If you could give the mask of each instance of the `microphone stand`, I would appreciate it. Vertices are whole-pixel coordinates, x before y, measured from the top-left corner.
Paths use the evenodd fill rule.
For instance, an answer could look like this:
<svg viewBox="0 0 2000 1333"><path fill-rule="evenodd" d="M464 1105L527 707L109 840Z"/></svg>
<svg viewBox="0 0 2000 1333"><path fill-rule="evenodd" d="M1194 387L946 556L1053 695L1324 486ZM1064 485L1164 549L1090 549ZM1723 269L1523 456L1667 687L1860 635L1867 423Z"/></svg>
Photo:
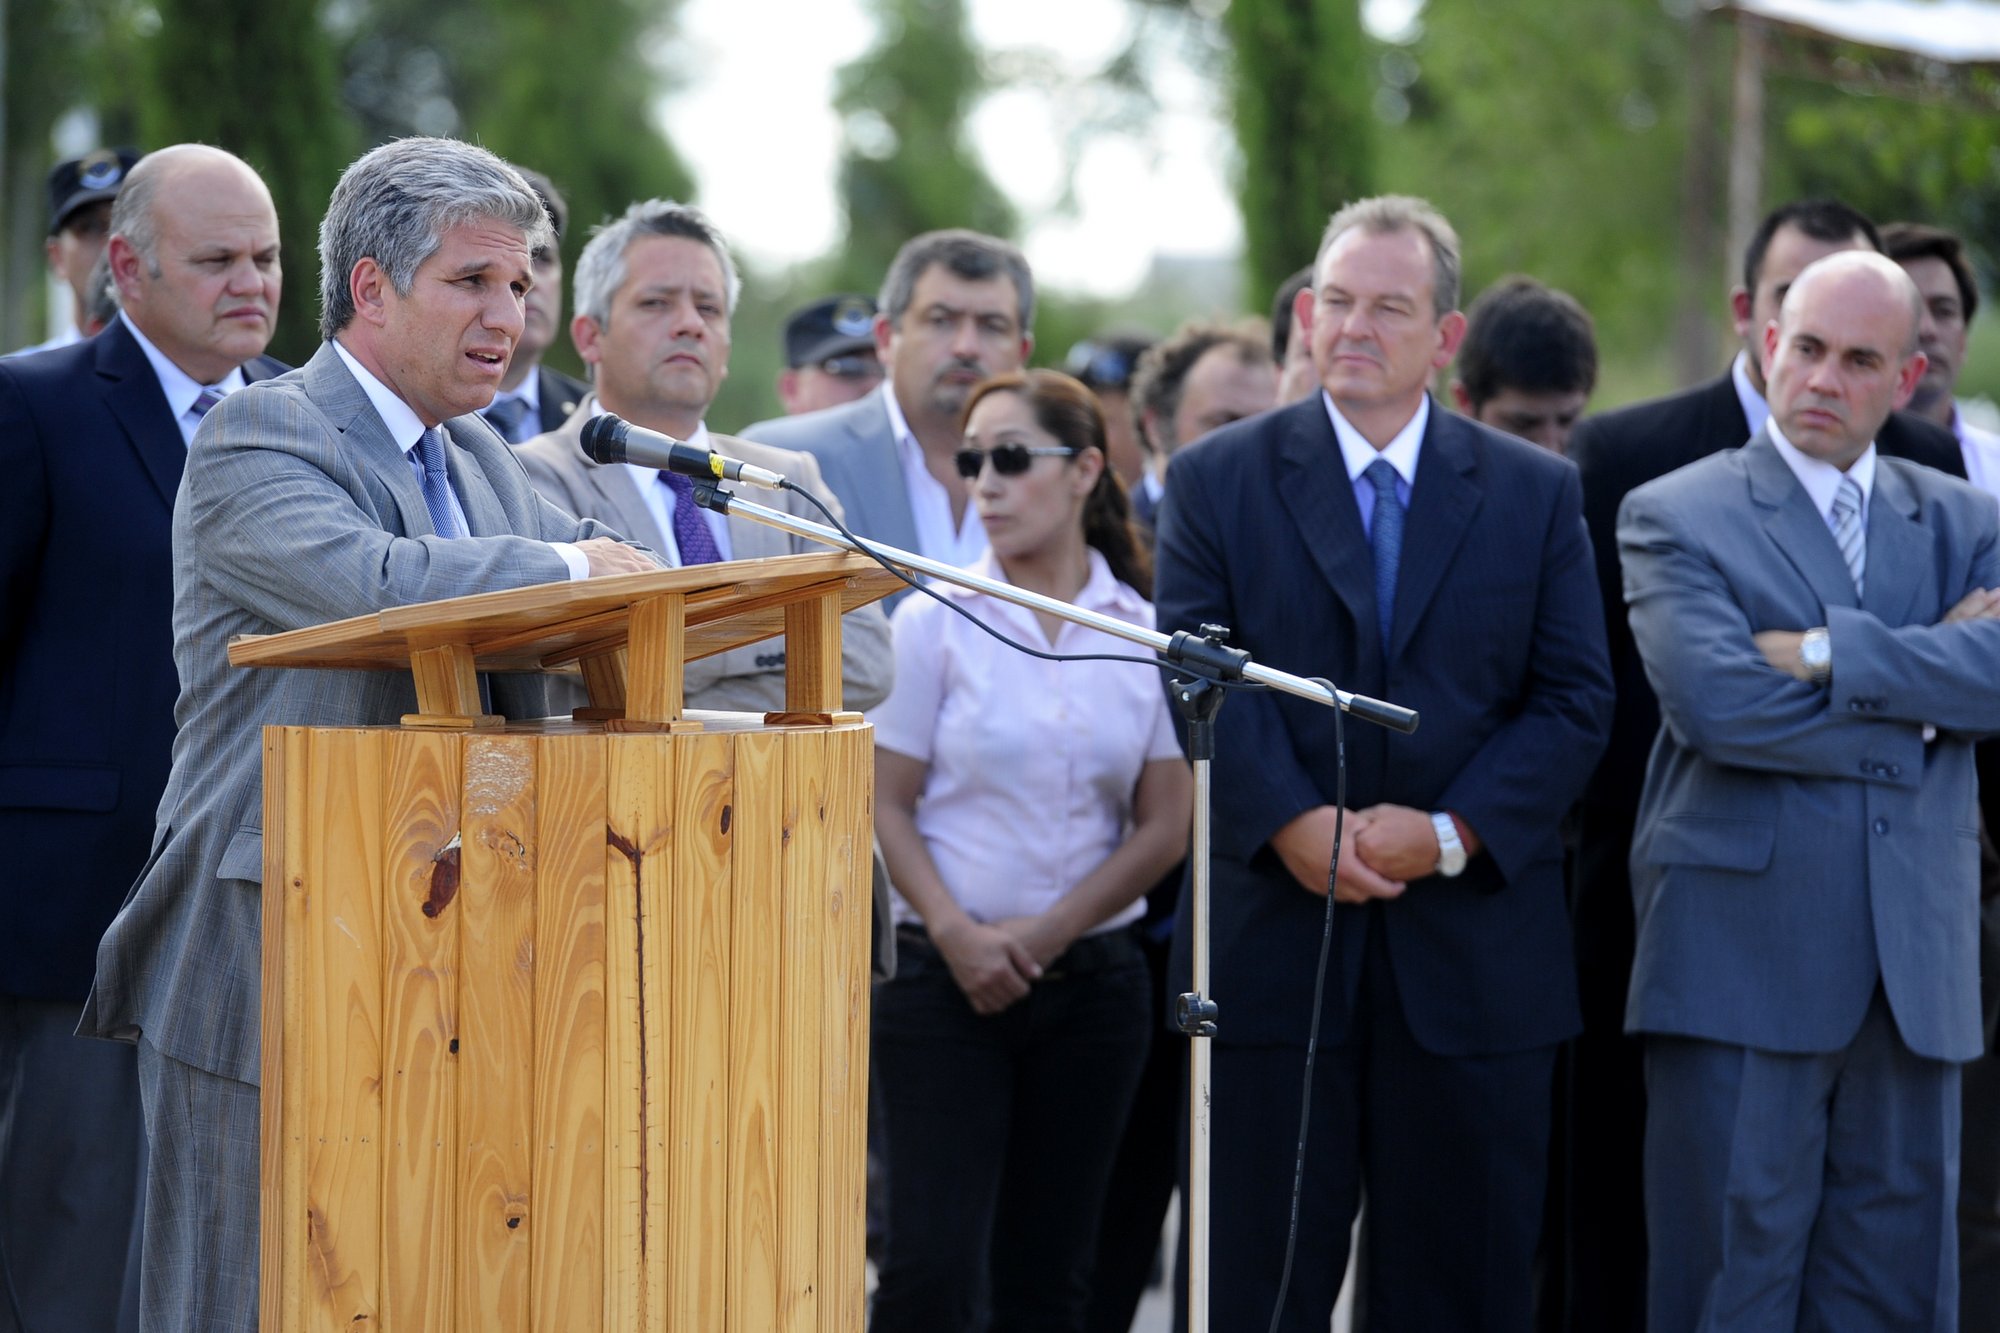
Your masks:
<svg viewBox="0 0 2000 1333"><path fill-rule="evenodd" d="M1255 664L1247 652L1226 646L1227 627L1203 624L1199 635L1182 631L1167 635L898 548L854 540L833 528L742 499L718 487L709 477L696 477L692 489L696 504L726 515L733 514L808 539L858 553L1106 633L1152 650L1170 663L1206 673L1172 680L1170 688L1175 707L1188 724L1188 753L1195 781L1191 848L1192 990L1176 998L1175 1024L1190 1040L1190 1156L1186 1211L1189 1262L1188 1299L1190 1333L1207 1333L1212 1050L1207 1039L1215 1036L1218 1006L1207 994L1210 966L1209 944L1211 784L1215 717L1228 691L1216 681L1245 681L1281 691L1406 734L1415 730L1419 718L1413 710Z"/></svg>

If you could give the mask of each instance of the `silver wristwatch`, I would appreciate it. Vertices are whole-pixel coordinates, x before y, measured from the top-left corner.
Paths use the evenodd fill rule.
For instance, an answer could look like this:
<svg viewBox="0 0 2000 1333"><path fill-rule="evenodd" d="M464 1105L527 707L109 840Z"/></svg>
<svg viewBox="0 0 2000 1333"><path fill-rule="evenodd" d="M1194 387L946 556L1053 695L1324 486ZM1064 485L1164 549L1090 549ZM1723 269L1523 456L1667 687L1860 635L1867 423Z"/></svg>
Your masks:
<svg viewBox="0 0 2000 1333"><path fill-rule="evenodd" d="M1829 630L1823 627L1806 630L1803 634L1798 649L1800 663L1809 673L1812 683L1822 686L1829 681L1831 673L1831 647Z"/></svg>
<svg viewBox="0 0 2000 1333"><path fill-rule="evenodd" d="M1444 877L1455 877L1463 871L1467 862L1467 854L1451 816L1443 812L1432 812L1430 817L1436 833L1440 851L1435 873Z"/></svg>

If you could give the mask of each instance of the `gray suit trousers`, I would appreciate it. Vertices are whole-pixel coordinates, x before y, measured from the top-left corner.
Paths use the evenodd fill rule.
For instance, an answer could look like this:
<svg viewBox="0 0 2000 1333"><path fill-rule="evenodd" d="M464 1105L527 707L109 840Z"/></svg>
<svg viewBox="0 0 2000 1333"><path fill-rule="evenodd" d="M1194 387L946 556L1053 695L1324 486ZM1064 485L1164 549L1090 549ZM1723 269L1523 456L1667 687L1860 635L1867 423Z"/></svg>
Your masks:
<svg viewBox="0 0 2000 1333"><path fill-rule="evenodd" d="M1844 1050L1826 1054L1780 1054L1719 1042L1651 1034L1646 1035L1645 1207L1651 1247L1647 1327L1673 1333L1849 1333L1949 1333L1958 1323L1956 1228L1960 1115L1960 1066L1915 1055L1904 1044L1879 986L1858 1034Z"/></svg>
<svg viewBox="0 0 2000 1333"><path fill-rule="evenodd" d="M151 1139L140 1299L142 1333L255 1333L258 1327L260 1132L259 1088L175 1061L142 1037L138 1045L139 1077Z"/></svg>

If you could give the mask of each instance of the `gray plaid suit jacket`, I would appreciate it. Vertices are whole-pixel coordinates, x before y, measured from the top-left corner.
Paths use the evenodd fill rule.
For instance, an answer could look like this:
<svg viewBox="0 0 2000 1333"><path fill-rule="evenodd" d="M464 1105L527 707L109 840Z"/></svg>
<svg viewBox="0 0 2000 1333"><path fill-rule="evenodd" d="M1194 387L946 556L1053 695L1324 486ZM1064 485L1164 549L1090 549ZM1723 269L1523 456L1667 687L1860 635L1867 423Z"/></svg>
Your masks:
<svg viewBox="0 0 2000 1333"><path fill-rule="evenodd" d="M171 775L159 809L151 858L100 945L95 985L79 1030L83 1035L147 1041L175 1060L243 1083L258 1083L262 857L261 730L266 725L387 725L415 707L413 682L406 672L239 670L228 665L225 646L235 635L274 633L435 599L565 580L568 567L548 543L618 535L599 524L579 521L539 497L507 445L475 414L445 423L449 476L470 525L472 539L437 538L412 468L330 343L304 367L232 395L208 415L190 450L173 512L174 656L181 684ZM517 718L546 712L539 678L495 676L490 680L494 710Z"/></svg>

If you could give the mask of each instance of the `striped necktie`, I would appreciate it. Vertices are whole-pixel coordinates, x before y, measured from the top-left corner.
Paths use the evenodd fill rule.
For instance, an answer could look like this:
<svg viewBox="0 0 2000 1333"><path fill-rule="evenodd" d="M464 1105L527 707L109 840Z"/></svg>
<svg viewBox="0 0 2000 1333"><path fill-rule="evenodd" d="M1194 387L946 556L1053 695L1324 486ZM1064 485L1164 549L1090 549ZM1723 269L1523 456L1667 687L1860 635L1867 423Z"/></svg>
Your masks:
<svg viewBox="0 0 2000 1333"><path fill-rule="evenodd" d="M221 401L224 395L220 390L213 386L203 386L198 395L187 411L192 417L197 426L207 413Z"/></svg>
<svg viewBox="0 0 2000 1333"><path fill-rule="evenodd" d="M1858 597L1863 593L1866 562L1865 536L1861 519L1862 495L1859 485L1852 476L1843 476L1829 513L1829 524L1849 570Z"/></svg>

